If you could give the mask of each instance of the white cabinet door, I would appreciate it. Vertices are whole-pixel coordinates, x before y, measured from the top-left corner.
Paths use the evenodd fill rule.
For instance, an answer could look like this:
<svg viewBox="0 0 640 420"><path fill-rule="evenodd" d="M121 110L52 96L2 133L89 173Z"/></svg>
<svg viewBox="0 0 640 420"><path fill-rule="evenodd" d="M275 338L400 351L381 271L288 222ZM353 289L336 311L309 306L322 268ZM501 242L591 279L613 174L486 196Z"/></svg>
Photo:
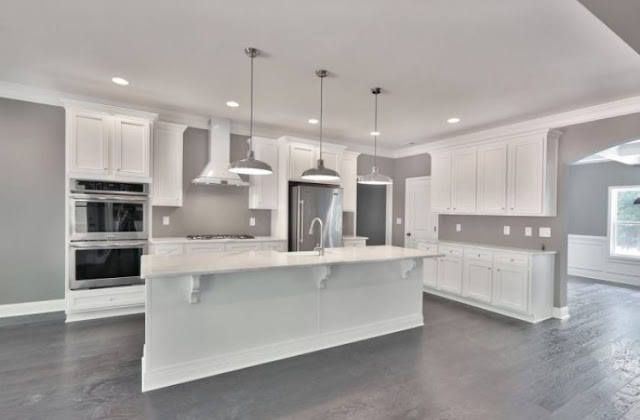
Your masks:
<svg viewBox="0 0 640 420"><path fill-rule="evenodd" d="M316 166L315 158L316 154L316 148L310 145L294 144L289 144L289 179L300 179L304 171Z"/></svg>
<svg viewBox="0 0 640 420"><path fill-rule="evenodd" d="M438 259L439 258L423 258L423 285L427 287L433 288L437 287ZM437 253L437 245L434 243L417 242L416 248L426 250L430 252Z"/></svg>
<svg viewBox="0 0 640 420"><path fill-rule="evenodd" d="M431 203L432 211L438 213L446 213L451 211L451 174L452 156L450 152L432 155L431 164Z"/></svg>
<svg viewBox="0 0 640 420"><path fill-rule="evenodd" d="M154 125L153 170L153 186L152 205L161 206L174 206L178 207L182 206L183 200L183 134L186 126L182 125L159 122Z"/></svg>
<svg viewBox="0 0 640 420"><path fill-rule="evenodd" d="M114 118L114 174L121 176L132 177L149 177L150 143L150 125L148 121L122 118Z"/></svg>
<svg viewBox="0 0 640 420"><path fill-rule="evenodd" d="M90 174L94 175L107 174L109 170L109 138L111 130L111 118L96 113L84 112L74 112L68 111L70 114L67 120L70 126L69 137L69 172L77 174Z"/></svg>
<svg viewBox="0 0 640 420"><path fill-rule="evenodd" d="M438 260L437 274L438 281L437 285L438 289L455 294L461 294L462 290L463 271L462 262L462 258L456 257L443 257Z"/></svg>
<svg viewBox="0 0 640 420"><path fill-rule="evenodd" d="M497 306L524 313L528 313L528 271L526 268L504 265L496 265L494 268L494 285L493 304Z"/></svg>
<svg viewBox="0 0 640 420"><path fill-rule="evenodd" d="M322 157L324 161L324 164L326 168L334 170L342 176L342 151L328 150L323 147L322 153ZM320 158L319 149L316 149L316 160Z"/></svg>
<svg viewBox="0 0 640 420"><path fill-rule="evenodd" d="M478 148L478 213L483 214L505 214L507 211L507 172L508 150L507 144L496 144Z"/></svg>
<svg viewBox="0 0 640 420"><path fill-rule="evenodd" d="M249 209L264 209L273 210L277 209L278 203L278 145L276 140L257 137L253 137L253 147L256 159L260 160L269 164L274 171L272 175L256 176L250 176L249 185Z"/></svg>
<svg viewBox="0 0 640 420"><path fill-rule="evenodd" d="M493 271L491 262L474 260L476 261L465 261L464 268L463 296L485 302L490 303L492 299Z"/></svg>
<svg viewBox="0 0 640 420"><path fill-rule="evenodd" d="M457 151L452 154L451 163L452 172L451 175L452 189L451 210L455 213L474 213L476 210L476 204L477 174L476 170L477 158L477 152L476 148Z"/></svg>
<svg viewBox="0 0 640 420"><path fill-rule="evenodd" d="M509 145L509 213L515 215L541 215L543 211L543 176L545 169L544 143L545 139L538 137L533 137L528 139L515 141Z"/></svg>
<svg viewBox="0 0 640 420"><path fill-rule="evenodd" d="M341 178L343 190L343 211L355 212L357 203L357 160L358 154L349 152L345 152L343 156Z"/></svg>

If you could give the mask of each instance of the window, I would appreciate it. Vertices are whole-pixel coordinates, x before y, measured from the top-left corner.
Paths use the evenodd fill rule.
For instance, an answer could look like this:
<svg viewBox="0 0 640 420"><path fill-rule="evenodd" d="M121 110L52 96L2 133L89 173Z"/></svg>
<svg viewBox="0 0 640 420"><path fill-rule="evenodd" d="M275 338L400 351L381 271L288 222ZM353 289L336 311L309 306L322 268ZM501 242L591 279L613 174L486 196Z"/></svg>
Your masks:
<svg viewBox="0 0 640 420"><path fill-rule="evenodd" d="M609 230L610 252L611 256L634 258L640 259L640 186L634 186L630 187L609 187ZM639 204L633 204L638 199Z"/></svg>

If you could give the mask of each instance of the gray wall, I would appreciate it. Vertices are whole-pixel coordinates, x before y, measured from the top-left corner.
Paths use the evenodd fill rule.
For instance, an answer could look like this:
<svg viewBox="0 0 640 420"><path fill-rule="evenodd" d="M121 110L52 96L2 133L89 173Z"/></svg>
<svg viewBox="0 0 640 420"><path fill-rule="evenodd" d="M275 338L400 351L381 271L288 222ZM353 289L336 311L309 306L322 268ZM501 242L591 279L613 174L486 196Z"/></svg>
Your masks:
<svg viewBox="0 0 640 420"><path fill-rule="evenodd" d="M426 176L430 175L431 167L431 160L430 155L426 154L396 159L377 157L377 165L381 173L393 178L394 182L393 189L393 204L392 209L393 237L392 244L396 246L404 246L404 227L405 197L405 179L411 177ZM367 155L360 155L358 159L358 174L362 175L370 172L373 164L373 156ZM395 224L398 217L402 218L402 225Z"/></svg>
<svg viewBox="0 0 640 420"><path fill-rule="evenodd" d="M2 238L0 242L0 304L20 303L64 298L64 239L65 115L64 108L0 98L0 190L2 194L2 203L0 207L0 230Z"/></svg>
<svg viewBox="0 0 640 420"><path fill-rule="evenodd" d="M360 212L357 221L357 227L356 231L358 236L363 236L368 237L367 245L385 245L386 241L386 211L387 191L386 186L380 185L367 185L359 184L357 187L357 208L366 210Z"/></svg>
<svg viewBox="0 0 640 420"><path fill-rule="evenodd" d="M248 210L248 187L242 187L206 185L195 185L190 182L196 177L208 161L208 131L189 127L184 133L183 206L179 208L169 207L153 207L153 237L181 237L189 234L208 233L235 233L248 234L256 236L269 236L271 219L270 210ZM246 136L231 135L231 161L246 157ZM170 216L171 225L167 226L162 225L162 216ZM256 227L249 226L249 217L256 217Z"/></svg>
<svg viewBox="0 0 640 420"><path fill-rule="evenodd" d="M569 170L569 193L568 200L570 218L569 219L569 234L607 236L608 212L608 190L610 186L623 186L640 185L640 167L627 165L615 162L597 163L571 166Z"/></svg>
<svg viewBox="0 0 640 420"><path fill-rule="evenodd" d="M571 218L569 200L571 196L570 173L571 164L583 158L618 144L640 138L640 113L625 116L606 119L562 128L563 133L559 142L558 193L557 217L535 218L527 218L500 216L458 216L442 215L439 219L439 238L445 240L455 240L512 246L537 248L544 242L546 249L557 251L556 266L556 279L554 305L559 308L567 305L567 253L569 225ZM551 228L551 238L525 238L518 228L525 226L543 226ZM503 225L512 225L512 234L508 236L501 235ZM455 223L463 223L462 232L455 232Z"/></svg>

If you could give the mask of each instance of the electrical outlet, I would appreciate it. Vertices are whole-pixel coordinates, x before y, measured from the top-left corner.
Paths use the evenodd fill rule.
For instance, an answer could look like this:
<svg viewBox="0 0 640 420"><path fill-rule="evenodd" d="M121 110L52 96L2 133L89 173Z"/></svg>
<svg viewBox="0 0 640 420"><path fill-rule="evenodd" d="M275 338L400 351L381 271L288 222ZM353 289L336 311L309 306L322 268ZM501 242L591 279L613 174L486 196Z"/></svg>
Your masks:
<svg viewBox="0 0 640 420"><path fill-rule="evenodd" d="M504 235L510 235L510 226L504 226L503 231Z"/></svg>
<svg viewBox="0 0 640 420"><path fill-rule="evenodd" d="M540 227L539 230L539 237L551 238L551 228L547 227Z"/></svg>
<svg viewBox="0 0 640 420"><path fill-rule="evenodd" d="M249 222L250 226L255 226L256 224L256 222L255 217L250 217L250 218Z"/></svg>
<svg viewBox="0 0 640 420"><path fill-rule="evenodd" d="M530 227L525 227L525 236L530 237L532 236L532 228Z"/></svg>
<svg viewBox="0 0 640 420"><path fill-rule="evenodd" d="M397 217L396 222L397 225L401 225L402 223L402 218L398 218Z"/></svg>
<svg viewBox="0 0 640 420"><path fill-rule="evenodd" d="M459 232L461 231L461 224L456 224L456 231Z"/></svg>
<svg viewBox="0 0 640 420"><path fill-rule="evenodd" d="M163 216L162 219L162 224L165 225L170 225L170 217L168 216Z"/></svg>

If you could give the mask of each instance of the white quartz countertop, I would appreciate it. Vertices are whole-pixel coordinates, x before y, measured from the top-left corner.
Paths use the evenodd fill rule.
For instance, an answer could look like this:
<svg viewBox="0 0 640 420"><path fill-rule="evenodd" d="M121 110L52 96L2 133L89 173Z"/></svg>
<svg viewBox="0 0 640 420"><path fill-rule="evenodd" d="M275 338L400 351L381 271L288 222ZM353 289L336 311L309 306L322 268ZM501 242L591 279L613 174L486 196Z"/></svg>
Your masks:
<svg viewBox="0 0 640 420"><path fill-rule="evenodd" d="M530 255L557 254L557 251L531 249L523 248L502 246L468 242L462 242L442 240L425 240L417 239L416 242L429 243L437 244L447 246L455 246L470 247L495 251L513 252L529 254Z"/></svg>
<svg viewBox="0 0 640 420"><path fill-rule="evenodd" d="M421 258L437 257L442 255L424 250L387 246L370 246L368 247L355 247L327 248L324 256L319 256L313 252L299 252L251 251L209 252L175 255L144 255L142 259L141 278L148 279L177 276L216 274L290 267L307 267L329 265L354 264Z"/></svg>
<svg viewBox="0 0 640 420"><path fill-rule="evenodd" d="M360 236L348 235L344 235L343 237L343 241L344 239L351 240L357 240L355 239L362 240L366 240L370 239L368 237Z"/></svg>
<svg viewBox="0 0 640 420"><path fill-rule="evenodd" d="M204 240L198 239L188 239L185 237L170 237L150 238L149 242L153 244L162 244L169 243L173 244L178 243L218 243L241 242L259 242L282 241L286 241L286 238L280 238L268 236L258 236L252 239L208 239Z"/></svg>

